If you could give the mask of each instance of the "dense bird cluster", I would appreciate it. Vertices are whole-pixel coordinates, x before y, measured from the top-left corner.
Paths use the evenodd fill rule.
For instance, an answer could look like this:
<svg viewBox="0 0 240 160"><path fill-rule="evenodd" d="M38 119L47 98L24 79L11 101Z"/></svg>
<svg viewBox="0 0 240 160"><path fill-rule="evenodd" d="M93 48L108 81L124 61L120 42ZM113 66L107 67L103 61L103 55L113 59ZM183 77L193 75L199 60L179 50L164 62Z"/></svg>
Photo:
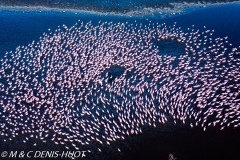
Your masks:
<svg viewBox="0 0 240 160"><path fill-rule="evenodd" d="M240 66L239 49L232 47L226 38L213 38L213 30L207 30L201 31L194 29L194 26L184 31L175 24L169 27L164 24L138 24L103 22L94 25L79 21L73 27L69 28L64 25L53 32L49 29L49 33L44 33L38 42L33 42L27 46L17 47L15 52L6 53L0 64L0 115L0 135L9 141L20 135L24 137L23 143L27 143L31 139L39 139L45 142L49 138L56 144L64 145L67 149L71 146L78 150L81 145L88 145L93 142L108 146L113 142L133 134L141 134L143 125L157 127L171 121L177 123L186 123L192 127L201 126L205 131L208 126L218 126L222 129L226 127L240 127ZM158 45L167 41L182 46L184 51L175 56L166 54Z"/></svg>

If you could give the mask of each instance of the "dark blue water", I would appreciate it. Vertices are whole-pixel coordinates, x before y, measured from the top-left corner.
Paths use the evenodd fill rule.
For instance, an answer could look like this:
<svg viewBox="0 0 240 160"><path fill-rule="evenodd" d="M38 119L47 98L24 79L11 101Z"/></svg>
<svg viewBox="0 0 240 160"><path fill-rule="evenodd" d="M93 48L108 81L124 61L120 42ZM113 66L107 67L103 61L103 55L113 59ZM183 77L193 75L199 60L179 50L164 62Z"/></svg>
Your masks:
<svg viewBox="0 0 240 160"><path fill-rule="evenodd" d="M170 22L175 21L183 28L190 27L191 24L195 25L195 29L203 29L203 26L206 26L206 28L211 30L215 30L215 36L218 37L223 37L228 36L229 40L229 42L233 44L235 46L239 46L240 44L240 5L237 5L233 4L231 5L213 7L197 9L190 9L186 10L191 13L172 18L166 19L166 22Z"/></svg>
<svg viewBox="0 0 240 160"><path fill-rule="evenodd" d="M69 27L75 24L79 19L82 21L87 22L91 20L95 25L99 20L103 21L122 22L127 22L133 23L137 19L137 23L141 23L145 24L150 22L148 21L163 23L165 22L170 25L177 21L177 25L183 29L186 29L194 24L196 29L203 29L203 26L205 26L209 29L215 29L215 37L222 37L229 36L229 42L236 46L236 47L240 45L240 5L225 5L227 6L212 7L203 9L191 10L185 14L169 18L162 19L156 15L154 17L150 16L140 17L127 17L107 16L103 16L91 14L77 14L71 13L49 12L22 12L4 11L0 11L0 53L1 55L7 51L13 50L20 45L26 45L32 42L33 40L38 41L40 36L49 29L55 30L58 26L64 24Z"/></svg>

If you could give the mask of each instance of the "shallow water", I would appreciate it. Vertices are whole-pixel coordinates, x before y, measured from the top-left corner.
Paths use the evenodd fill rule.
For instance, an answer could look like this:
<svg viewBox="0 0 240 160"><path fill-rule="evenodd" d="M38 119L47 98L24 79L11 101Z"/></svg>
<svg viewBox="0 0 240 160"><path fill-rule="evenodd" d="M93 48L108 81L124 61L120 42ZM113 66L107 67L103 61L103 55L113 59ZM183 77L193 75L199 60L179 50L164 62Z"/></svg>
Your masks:
<svg viewBox="0 0 240 160"><path fill-rule="evenodd" d="M86 10L96 11L108 13L109 12L120 13L124 13L134 11L140 11L145 8L150 8L154 9L159 8L165 8L172 9L175 7L173 3L181 4L186 3L195 3L199 4L204 5L207 3L213 4L218 3L223 3L236 2L236 0L230 0L226 2L225 0L218 0L203 1L189 0L185 1L179 0L151 0L153 1L143 0L140 1L136 0L127 0L119 1L115 0L111 1L103 0L95 0L91 1L85 0L80 1L72 0L49 0L43 1L15 0L7 0L9 1L4 1L0 2L0 4L10 6L41 6L53 8L75 9L79 9Z"/></svg>

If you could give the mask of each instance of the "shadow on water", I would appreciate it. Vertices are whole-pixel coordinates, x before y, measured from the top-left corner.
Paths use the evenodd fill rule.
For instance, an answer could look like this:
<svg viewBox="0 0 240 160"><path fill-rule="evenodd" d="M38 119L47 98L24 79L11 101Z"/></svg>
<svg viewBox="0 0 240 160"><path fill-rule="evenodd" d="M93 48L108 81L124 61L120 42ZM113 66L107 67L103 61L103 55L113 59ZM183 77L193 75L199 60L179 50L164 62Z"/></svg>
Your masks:
<svg viewBox="0 0 240 160"><path fill-rule="evenodd" d="M169 154L171 154L179 160L201 160L205 159L218 160L225 160L227 159L236 160L240 158L239 152L240 144L240 128L235 129L229 128L220 131L218 127L208 129L204 132L201 128L193 128L191 129L187 127L177 128L173 126L171 130L168 130L172 126L164 125L156 128L150 127L143 129L143 133L139 135L131 135L123 141L114 142L110 145L99 146L102 151L98 151L94 143L90 147L91 153L86 153L86 157L79 159L113 160L119 159L120 160L168 160ZM38 141L31 140L25 144L21 143L24 137L18 137L12 141L4 142L0 137L0 141L2 145L1 150L4 151L18 150L19 146L21 146L21 151L29 152L30 151L46 151L67 151L59 145L55 145L50 139L45 143ZM82 147L80 151L86 151L87 147ZM38 146L32 147L35 142ZM116 149L120 147L121 153ZM165 132L163 128L169 128ZM39 157L34 159L40 159Z"/></svg>
<svg viewBox="0 0 240 160"><path fill-rule="evenodd" d="M145 140L137 142L138 150L134 152L128 152L125 154L123 159L129 160L132 159L145 160L149 159L154 160L167 160L170 153L176 158L180 160L201 160L205 159L220 160L232 159L236 160L240 158L239 151L240 143L239 133L240 135L240 129L235 129L229 128L219 132L219 128L210 128L205 132L200 128L189 129L187 128L183 128L175 131L165 132L159 132L151 131L156 136L147 136L145 132Z"/></svg>

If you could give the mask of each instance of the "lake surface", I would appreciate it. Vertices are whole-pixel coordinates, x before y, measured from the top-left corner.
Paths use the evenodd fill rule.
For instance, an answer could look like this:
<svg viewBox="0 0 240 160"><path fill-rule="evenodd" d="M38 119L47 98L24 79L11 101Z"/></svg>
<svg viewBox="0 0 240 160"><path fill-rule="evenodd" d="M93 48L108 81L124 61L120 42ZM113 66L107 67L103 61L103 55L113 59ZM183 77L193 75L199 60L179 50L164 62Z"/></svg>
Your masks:
<svg viewBox="0 0 240 160"><path fill-rule="evenodd" d="M58 26L62 26L64 24L70 27L76 23L79 20L86 22L91 21L95 24L99 21L111 21L116 23L119 22L133 22L137 19L137 23L147 23L146 19L150 20L155 23L166 23L172 25L175 21L180 28L186 29L194 24L196 29L203 29L203 26L205 26L209 29L216 31L215 36L219 37L223 37L228 36L231 43L235 46L239 46L240 42L239 38L240 36L239 27L240 29L240 21L239 23L240 16L239 12L240 8L240 5L234 4L230 5L214 7L197 9L188 9L186 13L182 15L179 15L168 18L161 18L160 15L150 16L136 17L106 16L97 15L91 14L83 14L52 12L51 11L39 13L40 12L27 12L1 11L0 14L1 21L0 24L0 46L1 54L7 51L14 50L17 46L22 45L26 45L34 40L34 41L38 41L40 36L45 32L47 32L49 28L53 30L57 29Z"/></svg>
<svg viewBox="0 0 240 160"><path fill-rule="evenodd" d="M83 13L48 11L36 12L38 11L28 11L20 10L16 11L4 9L0 11L0 57L3 58L6 52L14 51L19 46L26 46L34 41L37 43L44 32L49 33L48 29L55 30L62 27L63 24L69 28L79 21L86 23L91 21L93 26L97 26L99 22L111 22L114 24L127 22L130 24L147 25L150 23L158 24L166 23L169 27L176 22L176 26L186 31L190 28L196 30L214 30L213 38L224 37L228 36L228 40L232 47L240 47L240 4L227 4L225 5L213 6L202 8L187 8L183 13L175 15L161 14L155 13L150 15L134 16L107 14L102 15L95 13ZM204 132L202 127L198 127L192 128L180 122L176 124L171 123L165 126L156 129L152 127L144 127L142 134L127 137L126 140L117 141L110 145L116 148L121 148L121 153L114 151L111 147L103 146L102 152L93 152L88 154L86 159L152 159L168 159L170 153L179 160L184 159L240 159L240 143L240 131L239 127L236 128L230 127L220 131L220 127L211 127ZM20 141L22 137L19 140L1 143L0 151L8 150L27 151L32 149L30 144L22 144ZM169 45L166 43L157 43L164 50L157 55L179 56L184 54L184 48L178 45ZM39 141L39 146L36 150L65 150L51 142L46 145ZM121 68L112 72L108 72L115 78L122 74ZM107 5L99 2L93 8ZM107 6L104 11L111 11L111 6ZM125 11L127 5L123 5L121 9ZM95 149L92 143L90 149ZM240 122L239 115L236 121ZM235 71L240 73L240 70Z"/></svg>

